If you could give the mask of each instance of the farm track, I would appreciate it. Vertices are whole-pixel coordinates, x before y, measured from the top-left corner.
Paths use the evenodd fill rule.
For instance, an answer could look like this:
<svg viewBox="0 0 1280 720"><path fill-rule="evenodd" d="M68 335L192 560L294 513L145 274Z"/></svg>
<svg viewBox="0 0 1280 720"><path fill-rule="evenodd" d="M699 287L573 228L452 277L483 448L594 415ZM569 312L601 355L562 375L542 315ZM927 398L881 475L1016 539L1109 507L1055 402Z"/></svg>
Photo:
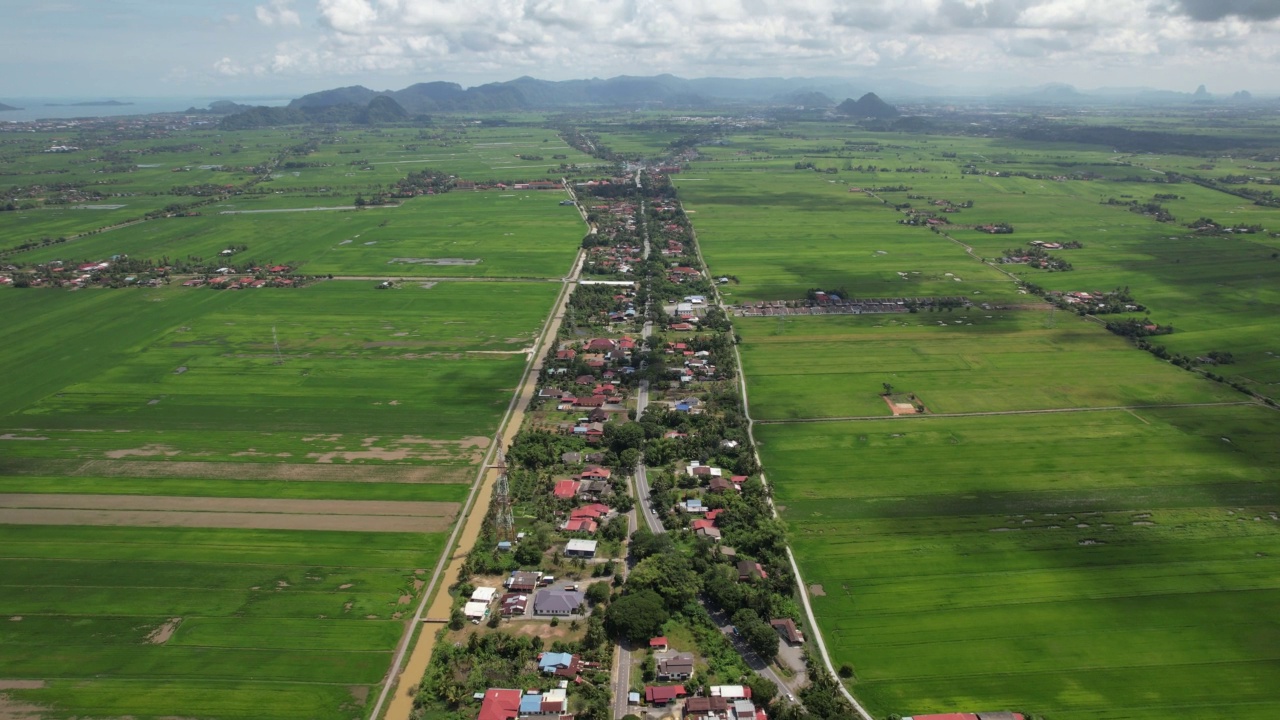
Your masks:
<svg viewBox="0 0 1280 720"><path fill-rule="evenodd" d="M370 720L409 720L413 707L413 697L429 663L436 640L438 618L447 617L452 603L452 597L438 586L443 575L457 577L486 520L495 482L499 474L493 467L496 454L511 443L521 427L524 415L534 395L548 344L554 342L585 260L585 251L580 249L569 274L560 280L563 286L530 355L524 375L488 450L463 509L463 519L456 523L429 582L401 640L370 715ZM410 655L409 646L420 625L421 629ZM394 695L388 705L386 701L394 688ZM577 199L569 189L570 198Z"/></svg>
<svg viewBox="0 0 1280 720"><path fill-rule="evenodd" d="M1254 401L1236 401L1238 402L1183 403L1086 407L994 411L955 413L936 413L889 416L844 416L758 420L753 423L765 425L860 421L895 420L917 418L952 418L1065 413L1087 412L1122 411L1208 407L1222 407L1262 405Z"/></svg>
<svg viewBox="0 0 1280 720"><path fill-rule="evenodd" d="M567 278L501 277L433 276L335 276L327 279L337 281L385 281L389 280L408 283L419 282L464 282L493 283L497 282L516 283L542 282L555 283L562 283L567 282Z"/></svg>
<svg viewBox="0 0 1280 720"><path fill-rule="evenodd" d="M442 532L451 524L452 518L436 516L423 517L380 515L247 512L168 511L127 509L107 510L88 508L0 508L0 525L102 526L208 528L363 532L430 533Z"/></svg>

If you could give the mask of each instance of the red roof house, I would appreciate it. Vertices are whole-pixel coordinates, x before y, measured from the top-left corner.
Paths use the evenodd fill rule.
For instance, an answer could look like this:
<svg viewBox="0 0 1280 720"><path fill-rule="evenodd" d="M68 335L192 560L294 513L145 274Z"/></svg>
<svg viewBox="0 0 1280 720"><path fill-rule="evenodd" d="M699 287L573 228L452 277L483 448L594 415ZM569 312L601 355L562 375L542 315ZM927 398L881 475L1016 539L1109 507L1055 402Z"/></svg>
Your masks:
<svg viewBox="0 0 1280 720"><path fill-rule="evenodd" d="M670 703L687 694L687 692L682 685L676 685L672 686L645 686L645 696L646 702L655 705L665 705Z"/></svg>
<svg viewBox="0 0 1280 720"><path fill-rule="evenodd" d="M518 717L522 692L516 689L487 689L477 720L514 720Z"/></svg>
<svg viewBox="0 0 1280 720"><path fill-rule="evenodd" d="M571 480L562 480L557 482L553 493L556 498L563 499L570 499L576 496L580 485L577 481Z"/></svg>

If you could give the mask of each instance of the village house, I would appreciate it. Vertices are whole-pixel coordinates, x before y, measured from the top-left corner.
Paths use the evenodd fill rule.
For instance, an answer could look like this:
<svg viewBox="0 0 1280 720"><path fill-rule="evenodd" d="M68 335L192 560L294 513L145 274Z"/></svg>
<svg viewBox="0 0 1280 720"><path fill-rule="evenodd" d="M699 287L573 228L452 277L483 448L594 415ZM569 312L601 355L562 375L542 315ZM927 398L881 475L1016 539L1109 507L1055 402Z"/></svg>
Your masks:
<svg viewBox="0 0 1280 720"><path fill-rule="evenodd" d="M684 719L689 720L767 720L765 709L757 708L750 699L742 698L734 699L722 696L709 696L707 697L694 697L687 700L684 709Z"/></svg>
<svg viewBox="0 0 1280 720"><path fill-rule="evenodd" d="M489 603L472 601L465 603L463 611L464 616L474 624L478 624L486 619L489 614Z"/></svg>
<svg viewBox="0 0 1280 720"><path fill-rule="evenodd" d="M685 512L701 514L707 512L707 508L703 504L701 498L687 498L680 506Z"/></svg>
<svg viewBox="0 0 1280 720"><path fill-rule="evenodd" d="M736 486L731 482L721 477L713 477L710 481L708 488L709 492L715 494L719 494L729 490L735 490Z"/></svg>
<svg viewBox="0 0 1280 720"><path fill-rule="evenodd" d="M491 689L485 692L477 720L515 720L519 716L522 694L520 690L510 689Z"/></svg>
<svg viewBox="0 0 1280 720"><path fill-rule="evenodd" d="M556 688L543 692L532 690L528 691L520 698L519 711L521 717L544 715L560 715L567 710L567 690L563 688Z"/></svg>
<svg viewBox="0 0 1280 720"><path fill-rule="evenodd" d="M567 542L564 553L568 557L594 558L598 546L598 542L594 540L572 539Z"/></svg>
<svg viewBox="0 0 1280 720"><path fill-rule="evenodd" d="M561 499L572 499L577 495L580 485L578 481L570 480L561 480L556 483L553 492L554 497Z"/></svg>
<svg viewBox="0 0 1280 720"><path fill-rule="evenodd" d="M508 589L513 592L532 592L538 585L543 575L541 572L533 571L521 571L517 570L512 572L505 584Z"/></svg>
<svg viewBox="0 0 1280 720"><path fill-rule="evenodd" d="M755 579L768 579L767 573L763 568L759 562L745 561L737 562L736 566L739 582L746 582Z"/></svg>
<svg viewBox="0 0 1280 720"><path fill-rule="evenodd" d="M771 619L770 623L782 638L785 641L791 646L797 646L803 644L805 641L803 634L798 628L792 618Z"/></svg>
<svg viewBox="0 0 1280 720"><path fill-rule="evenodd" d="M653 638L649 641L649 647L656 652L665 652L668 648L668 640L664 635L659 637Z"/></svg>
<svg viewBox="0 0 1280 720"><path fill-rule="evenodd" d="M687 692L683 685L673 685L669 686L645 686L645 701L650 705L656 707L664 707L686 695Z"/></svg>
<svg viewBox="0 0 1280 720"><path fill-rule="evenodd" d="M501 597L500 604L500 614L504 617L513 617L524 616L527 610L529 597L528 593L509 593Z"/></svg>
<svg viewBox="0 0 1280 720"><path fill-rule="evenodd" d="M678 653L673 655L658 658L657 665L657 679L662 680L685 680L692 676L694 671L695 657L690 653Z"/></svg>
<svg viewBox="0 0 1280 720"><path fill-rule="evenodd" d="M570 616L578 613L584 601L584 594L580 592L555 589L545 589L537 593L534 600L534 614L548 616Z"/></svg>
<svg viewBox="0 0 1280 720"><path fill-rule="evenodd" d="M470 599L472 602L492 603L497 596L498 591L497 588L487 587L478 587L473 592Z"/></svg>
<svg viewBox="0 0 1280 720"><path fill-rule="evenodd" d="M559 652L544 652L539 657L538 662L539 670L544 674L555 675L572 679L579 675L580 663L579 658L571 653Z"/></svg>

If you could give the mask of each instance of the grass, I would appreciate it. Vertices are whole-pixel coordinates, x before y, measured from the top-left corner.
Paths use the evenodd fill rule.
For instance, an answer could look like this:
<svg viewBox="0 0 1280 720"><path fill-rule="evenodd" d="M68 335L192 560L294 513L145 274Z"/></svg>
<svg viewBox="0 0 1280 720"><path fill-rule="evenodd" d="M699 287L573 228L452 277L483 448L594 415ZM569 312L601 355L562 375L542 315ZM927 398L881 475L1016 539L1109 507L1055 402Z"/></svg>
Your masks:
<svg viewBox="0 0 1280 720"><path fill-rule="evenodd" d="M1279 415L1260 405L1097 411L1104 406L1236 402L1248 397L1157 360L1071 313L977 308L947 313L735 319L753 417L758 420L871 416L874 420L756 425L762 458L806 582L824 586L813 607L835 663L855 667L853 689L875 715L1012 709L1053 718L1270 718L1280 710L1272 689L1280 678L1274 558L1280 554ZM1236 363L1210 369L1268 396L1280 378L1275 335L1279 304L1275 239L1266 235L1199 237L1180 224L1201 216L1280 229L1280 212L1194 185L1148 183L1163 171L1248 173L1249 159L1117 155L1106 148L975 138L876 133L819 122L731 133L676 178L713 275L738 275L729 302L802 298L807 288L844 289L855 298L965 294L976 304L1035 304L988 261L1031 241L1081 241L1084 248L1055 251L1076 269L1056 274L1018 265L999 269L1052 290L1107 290L1127 286L1155 321L1177 328L1156 341L1191 358L1215 350L1234 353ZM963 417L888 418L883 383L916 396L935 414L1095 407L1087 412ZM970 202L941 234L899 225L892 203L926 207L940 199ZM1157 193L1175 193L1164 204L1179 220L1162 224L1105 200L1148 202ZM890 207L849 187L908 185L910 189L877 193ZM987 235L972 225L1011 222L1013 235ZM1160 130L1175 119L1133 119ZM832 173L795 169L807 162Z"/></svg>
<svg viewBox="0 0 1280 720"><path fill-rule="evenodd" d="M844 289L857 298L947 296L967 296L977 302L1016 298L1014 282L997 271L974 262L958 245L923 229L897 225L898 215L862 193L850 193L847 181L833 182L823 175L776 168L706 171L696 165L688 174L674 177L698 233L699 242L713 275L735 275L741 282L726 291L727 302L802 299L809 288Z"/></svg>
<svg viewBox="0 0 1280 720"><path fill-rule="evenodd" d="M152 292L117 291L6 293L0 300L22 318L12 336L31 333L31 340L5 357L5 371L22 390L7 397L8 416L0 425L23 428L127 430L163 429L174 436L164 442L182 449L185 440L204 450L209 443L197 431L256 432L262 439L234 450L304 455L310 450L301 438L314 433L390 433L448 439L487 434L504 408L526 359L521 351L531 343L558 288L552 284L440 284L425 290L413 284L401 290L379 291L364 283L330 282L295 290L233 293L171 287ZM93 315L98 330L78 331L75 318ZM132 437L88 439L131 449ZM39 303L40 316L22 311ZM252 393L227 390L239 386L252 388Z"/></svg>
<svg viewBox="0 0 1280 720"><path fill-rule="evenodd" d="M546 128L459 129L356 131L320 144L300 168L286 168L192 217L149 221L6 257L17 264L127 255L166 263L177 257L213 258L228 245L247 244L236 263L293 265L303 275L430 279L379 291L373 279L317 281L297 289L226 292L178 286L116 290L3 289L0 370L8 381L0 407L0 493L462 502L585 231L576 210L558 205L563 193L454 193L361 211L222 214L238 211L343 206L386 189L411 170L429 167L476 180L540 180L561 163L586 160ZM360 718L366 715L417 599L443 549L445 534L89 526L0 526L0 679L42 679L43 689L4 691L13 701L35 705L42 717ZM50 137L23 137L6 147L5 169L16 186L45 182L47 172L70 184L107 179L116 211L43 208L0 214L0 232L13 242L94 230L194 196L172 194L172 186L205 183L243 185L255 177L250 171L198 169L203 164L260 165L307 138L291 129L238 133L192 132L164 141L111 141L137 163L110 167L83 154L45 155ZM396 258L464 258L478 263L449 265L397 262ZM182 619L164 645L149 642L150 633L176 618ZM518 280L499 282L435 282L440 277ZM514 159L514 154L545 155L546 161Z"/></svg>
<svg viewBox="0 0 1280 720"><path fill-rule="evenodd" d="M585 226L574 208L559 205L564 193L527 191L505 193L493 192L456 192L404 201L404 205L317 212L251 212L257 210L343 205L350 203L236 199L206 208L202 216L159 219L12 256L12 261L34 263L58 260L75 263L105 259L118 254L161 261L192 256L211 259L228 246L243 244L249 249L233 258L237 265L286 265L308 275L495 277L559 278L569 270ZM453 258L479 262L474 264L434 265L402 260Z"/></svg>
<svg viewBox="0 0 1280 720"><path fill-rule="evenodd" d="M0 672L6 678L75 679L70 684L54 682L46 689L19 692L15 697L55 708L58 716L106 712L105 696L133 682L153 681L177 697L243 684L248 692L289 694L310 688L326 701L380 681L403 626L392 614L408 609L396 599L412 591L413 567L429 568L443 547L444 535L94 527L0 527L0 569L7 591L0 612L11 619L0 628ZM113 712L143 717L159 715L154 694L147 692L112 700ZM232 693L214 694L200 712L209 716L238 716L247 699ZM348 697L327 706L303 703L313 717L353 717L362 705ZM147 635L171 618L183 618L170 639L162 645L148 643ZM273 705L272 697L260 697L263 708Z"/></svg>
<svg viewBox="0 0 1280 720"><path fill-rule="evenodd" d="M752 405L758 420L851 416L890 416L889 409L881 396L884 382L901 392L913 392L933 414L1195 402L1244 401L1247 397L1218 384L1175 369L1087 322L1067 313L996 311L993 315L975 308L965 311L919 314L738 319L735 327L744 339L742 354Z"/></svg>
<svg viewBox="0 0 1280 720"><path fill-rule="evenodd" d="M1280 595L1272 560L1280 550L1275 437L1280 421L1269 409L1242 407L911 421L907 424L855 422L757 428L764 456L807 583L823 584L827 596L812 599L837 664L849 661L857 670L856 692L876 713L1004 707L1031 710L1055 718L1158 718L1195 708L1195 715L1269 718L1279 707L1269 689L1275 682L1274 603ZM1221 680L1228 694L1205 691L1203 676Z"/></svg>

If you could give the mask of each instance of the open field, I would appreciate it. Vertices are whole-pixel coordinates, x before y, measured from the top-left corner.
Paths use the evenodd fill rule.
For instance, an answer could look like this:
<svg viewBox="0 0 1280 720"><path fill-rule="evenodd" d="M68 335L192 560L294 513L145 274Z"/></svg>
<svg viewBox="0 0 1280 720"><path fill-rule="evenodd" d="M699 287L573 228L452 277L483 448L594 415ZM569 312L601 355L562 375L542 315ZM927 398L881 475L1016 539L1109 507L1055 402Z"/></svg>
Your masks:
<svg viewBox="0 0 1280 720"><path fill-rule="evenodd" d="M881 396L886 382L897 392L914 393L931 413L951 413L1183 403L1244 401L1249 397L1222 385L1171 367L1090 323L1066 313L969 310L916 314L737 319L736 328L743 337L742 358L756 420L799 418L891 415Z"/></svg>
<svg viewBox="0 0 1280 720"><path fill-rule="evenodd" d="M44 688L7 691L11 698L42 707L42 716L106 714L152 717L194 706L183 704L199 700L201 716L252 717L270 711L274 717L358 717L369 687L380 679L403 624L393 618L404 609L398 598L414 591L415 569L429 567L440 550L444 534L351 533L103 527L48 527L0 525L0 562L7 591L0 610L9 619L0 628L0 677L44 679ZM162 690L137 692L144 682L152 682ZM294 706L276 708L281 697L294 699Z"/></svg>
<svg viewBox="0 0 1280 720"><path fill-rule="evenodd" d="M1053 252L1073 265L1074 271L1052 273L1022 265L1000 265L1002 270L1051 290L1108 290L1127 286L1156 322L1175 326L1176 334L1159 339L1170 350L1193 358L1214 351L1233 353L1236 363L1213 370L1267 396L1280 386L1280 346L1275 345L1272 320L1280 314L1280 244L1265 231L1280 232L1280 209L1257 206L1245 199L1190 183L1155 183L1166 169L1215 176L1243 172L1240 159L1214 158L1220 170L1199 170L1203 157L1120 155L1099 147L943 136L887 137L830 124L796 123L786 133L743 132L727 146L701 148L703 158L673 178L692 217L713 275L737 275L741 283L724 287L726 302L802 298L808 288L845 289L854 297L964 295L976 303L1009 301L1014 285L976 257L994 261L1005 249L1027 247L1030 241L1081 242L1085 247ZM951 222L938 235L924 228L899 225L893 203L934 211L943 200L974 205L952 214L936 213ZM1255 235L1198 235L1184 225L1199 217L1210 217L1224 224L1257 224L1266 230ZM1174 215L1174 222L1162 222L1128 209L1129 203L1157 202ZM994 235L971 229L978 224L1009 222L1016 231L1010 235ZM847 193L850 187L906 187L877 194L888 206L861 193ZM835 173L794 169L798 161ZM972 247L976 258L966 255L958 242Z"/></svg>
<svg viewBox="0 0 1280 720"><path fill-rule="evenodd" d="M806 584L823 588L810 598L834 662L854 667L853 690L875 715L1008 709L1062 718L1269 718L1280 712L1273 689L1280 680L1275 558L1280 554L1280 415L1265 406L1146 407L1190 403L1238 403L1249 396L1169 365L1071 312L972 308L943 313L735 319L760 453ZM1239 172L1248 159L1121 155L1108 148L981 138L874 133L836 124L796 123L728 135L675 177L713 276L738 276L722 289L727 302L802 298L808 289L844 289L852 298L965 294L973 303L1036 305L1007 275L1057 291L1129 289L1153 320L1176 330L1151 340L1192 358L1215 351L1233 353L1234 364L1205 367L1266 396L1280 383L1276 240L1267 234L1204 236L1185 227L1198 216L1280 230L1280 211L1189 183L1156 183L1166 171ZM1050 251L1075 269L1054 273L996 260L1031 241L1084 243L1082 248ZM884 382L899 396L913 395L932 413L1067 412L963 417L889 417ZM937 232L899 224L908 205L950 221ZM1177 218L1166 223L1130 210L1126 203L1154 202ZM1010 223L1016 232L996 235L974 229L986 223ZM861 416L877 419L786 424L786 420ZM871 197L848 188L882 187Z"/></svg>
<svg viewBox="0 0 1280 720"><path fill-rule="evenodd" d="M1055 718L1162 718L1182 712L1201 717L1271 718L1280 708L1272 690L1280 676L1274 633L1280 531L1276 436L1280 418L1271 410L1245 407L805 425L759 427L756 432L807 583L823 585L826 595L811 598L837 663L850 662L857 670L855 692L877 712L918 712L1000 707L1030 710Z"/></svg>
<svg viewBox="0 0 1280 720"><path fill-rule="evenodd" d="M202 216L158 219L11 256L16 262L96 261L120 254L155 260L193 256L213 259L226 247L242 244L249 248L233 258L236 266L286 264L300 273L397 277L440 276L561 277L568 271L582 233L581 218L573 208L557 205L566 195L549 191L489 192L456 192L407 200L402 205L319 212L248 212L257 209L306 208L315 204L282 199L262 200L238 198L206 208ZM442 259L478 261L470 264L437 264Z"/></svg>
<svg viewBox="0 0 1280 720"><path fill-rule="evenodd" d="M713 275L736 275L741 283L724 288L726 302L791 299L803 299L807 290L845 288L852 298L885 297L965 296L976 302L999 302L1018 297L1013 280L972 260L959 246L923 229L896 225L897 215L863 193L850 193L847 183L829 180L827 176L781 168L710 170L695 165L687 175L673 177L698 232L699 242Z"/></svg>
<svg viewBox="0 0 1280 720"><path fill-rule="evenodd" d="M546 129L456 127L426 135L413 127L332 138L318 131L191 132L181 142L119 141L110 152L43 154L52 137L23 137L7 182L36 186L51 173L69 187L110 188L104 199L0 213L4 250L26 240L92 231L176 203L201 202L216 188L220 199L199 207L200 216L150 220L4 257L6 263L100 260L122 255L169 264L173 258L216 257L228 246L244 245L235 266L287 264L298 274L359 278L238 292L172 286L113 290L3 289L0 368L7 380L0 419L0 716L85 717L362 718L382 682L530 354L585 229L560 192L448 193L365 210L288 211L318 207L345 208L390 186L410 172L428 167L478 181L556 178L561 162L589 161ZM374 289L382 278L415 278L390 289Z"/></svg>
<svg viewBox="0 0 1280 720"><path fill-rule="evenodd" d="M230 293L188 288L165 288L154 291L6 292L0 302L18 322L9 326L10 336L30 339L3 356L4 370L19 390L6 396L0 427L118 431L163 429L168 439L97 436L83 442L105 444L99 457L129 460L130 456L184 460L183 451L207 452L218 448L216 431L228 431L245 444L235 449L248 462L289 452L293 462L306 457L322 462L363 459L446 461L469 457L478 443L464 439L487 434L505 405L530 343L557 289L553 284L440 284L426 290L413 285L400 290L375 291L370 284L328 282L296 290ZM63 442L8 440L5 447L58 455ZM74 320L92 316L95 331L80 333ZM361 433L345 442L323 442L332 433ZM42 437L25 430L16 437Z"/></svg>

